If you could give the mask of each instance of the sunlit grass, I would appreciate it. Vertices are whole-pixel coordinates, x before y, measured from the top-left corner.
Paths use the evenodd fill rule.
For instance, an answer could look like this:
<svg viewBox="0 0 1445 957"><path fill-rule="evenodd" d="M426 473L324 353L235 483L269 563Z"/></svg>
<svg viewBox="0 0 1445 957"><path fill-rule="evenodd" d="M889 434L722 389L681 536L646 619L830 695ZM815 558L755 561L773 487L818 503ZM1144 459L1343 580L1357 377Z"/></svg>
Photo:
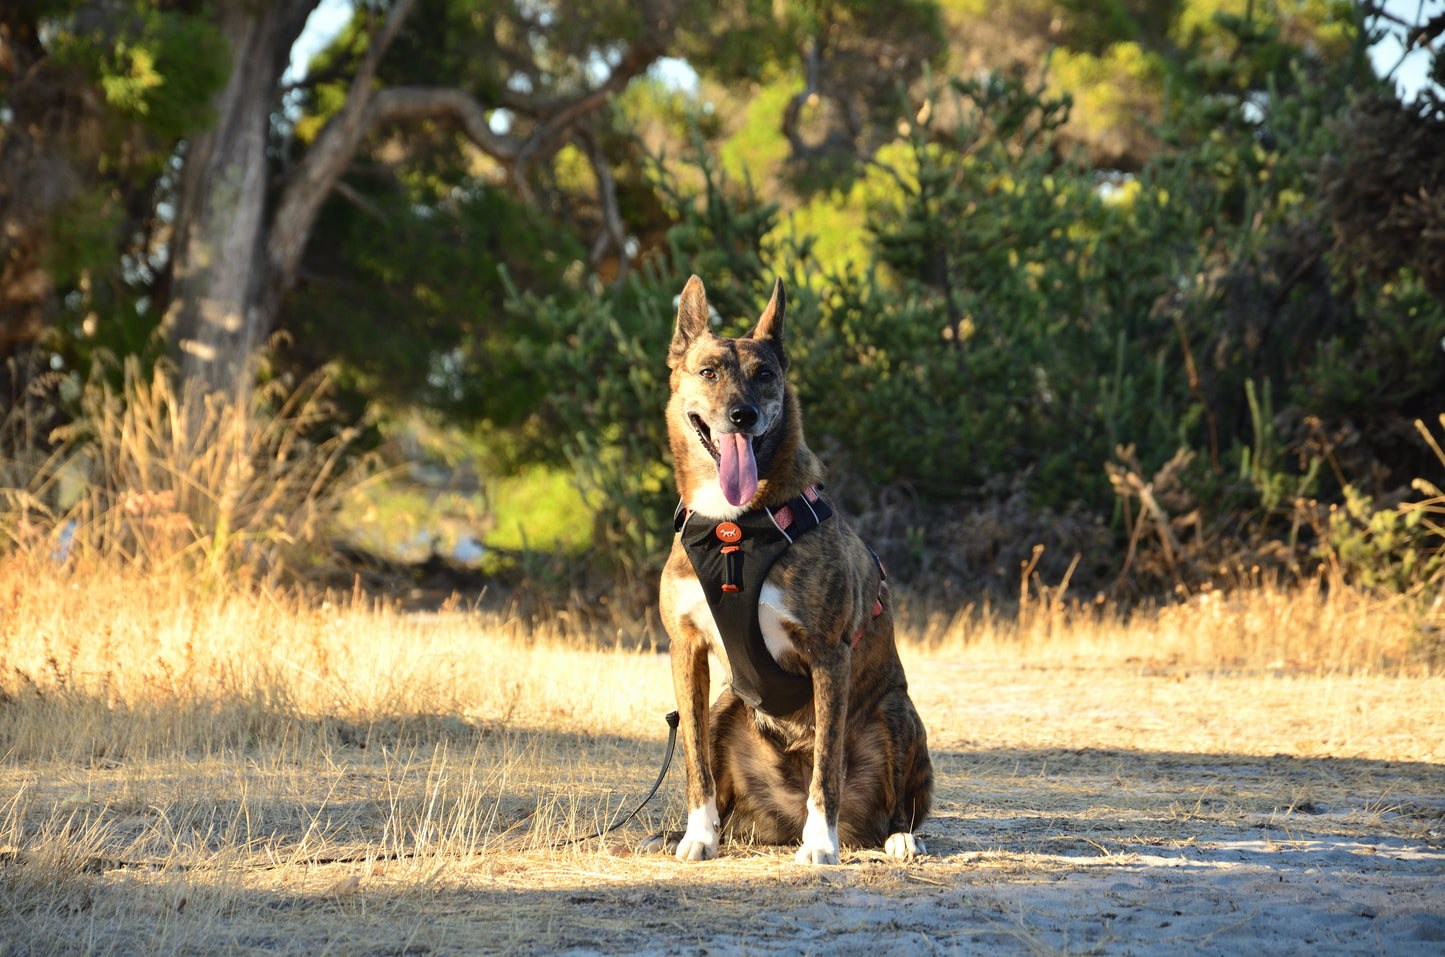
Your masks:
<svg viewBox="0 0 1445 957"><path fill-rule="evenodd" d="M536 465L517 474L494 479L488 490L488 500L494 524L487 542L499 548L513 550L531 548L547 551L559 549L571 552L585 550L592 540L592 515L571 471Z"/></svg>
<svg viewBox="0 0 1445 957"><path fill-rule="evenodd" d="M1106 600L1082 601L1035 582L1014 608L975 603L947 607L926 596L900 602L900 634L903 644L934 655L961 654L1014 661L1198 669L1217 671L1281 671L1315 673L1391 673L1428 674L1439 667L1432 622L1409 596L1391 596L1343 585L1328 587L1322 577L1290 586L1267 580L1229 591L1208 588L1173 601L1124 610Z"/></svg>
<svg viewBox="0 0 1445 957"><path fill-rule="evenodd" d="M639 800L656 771L672 699L670 667L643 621L618 620L590 630L565 622L536 626L456 608L414 615L359 594L306 599L280 592L204 589L184 575L98 569L83 575L41 560L0 559L0 794L0 927L0 939L31 941L31 952L139 951L178 953L235 946L307 950L343 940L353 947L465 933L470 946L502 950L509 934L565 943L569 921L586 920L597 934L622 934L603 910L568 910L580 887L628 900L655 887L718 886L766 905L767 889L806 879L782 850L735 848L715 867L686 869L664 857L633 857L627 847L655 826L677 826L684 816L679 769L651 807L613 841L558 845L601 828ZM1120 755L1199 754L1204 761L1268 761L1271 755L1416 762L1445 759L1442 679L1382 658L1348 665L1352 616L1367 615L1384 651L1405 638L1405 619L1361 595L1303 596L1261 591L1120 619L1107 611L1039 605L1019 613L906 614L902 650L941 774L935 841L948 874L1040 874L1108 839L1093 820L1102 800L1139 841L1176 841L1181 828L1244 814L1268 817L1281 802L1320 800L1335 784L1286 781L1232 789L1207 809L1123 764ZM1042 775L1054 753L1098 752L1072 762L1101 780ZM859 851L873 887L907 889L904 876ZM561 889L520 909L509 892ZM1393 808L1425 784L1400 784L1383 807ZM1037 833L1030 823L1040 812L1064 822ZM1274 659L1309 650L1309 670ZM1120 775L1134 784L1103 797ZM1376 786L1366 770L1354 789Z"/></svg>

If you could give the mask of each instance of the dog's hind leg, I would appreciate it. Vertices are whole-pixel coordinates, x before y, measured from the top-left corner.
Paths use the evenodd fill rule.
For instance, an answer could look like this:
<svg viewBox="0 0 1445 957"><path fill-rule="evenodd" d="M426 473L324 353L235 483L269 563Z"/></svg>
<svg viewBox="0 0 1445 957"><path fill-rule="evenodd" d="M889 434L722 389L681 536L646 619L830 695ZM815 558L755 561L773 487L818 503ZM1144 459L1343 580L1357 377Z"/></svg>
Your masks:
<svg viewBox="0 0 1445 957"><path fill-rule="evenodd" d="M760 729L755 715L731 689L724 689L711 711L711 754L718 806L725 839L764 844L798 844L806 814L806 787L812 763L811 748L804 753L784 751L776 737Z"/></svg>
<svg viewBox="0 0 1445 957"><path fill-rule="evenodd" d="M897 751L897 758L894 770L894 805L890 812L889 835L884 844L885 853L900 859L911 859L926 852L924 845L913 833L930 811L933 785L933 771L927 746L926 731L910 698L901 690L884 702L882 707Z"/></svg>
<svg viewBox="0 0 1445 957"><path fill-rule="evenodd" d="M682 861L698 861L716 858L719 851L721 820L717 805L715 784L709 761L708 710L709 667L707 641L692 627L686 627L688 634L674 636L670 649L675 694L679 707L682 756L686 774L689 815L686 829L677 847L676 858Z"/></svg>

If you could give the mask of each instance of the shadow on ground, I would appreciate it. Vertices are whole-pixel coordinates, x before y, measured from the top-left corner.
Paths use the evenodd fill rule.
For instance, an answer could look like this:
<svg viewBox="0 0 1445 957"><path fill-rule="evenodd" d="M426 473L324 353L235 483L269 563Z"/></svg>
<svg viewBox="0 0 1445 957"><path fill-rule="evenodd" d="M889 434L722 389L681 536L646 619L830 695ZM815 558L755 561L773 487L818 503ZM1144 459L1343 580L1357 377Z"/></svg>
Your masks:
<svg viewBox="0 0 1445 957"><path fill-rule="evenodd" d="M513 844L470 855L394 832L398 804L449 800L432 765L418 759L410 774L400 756L337 743L308 786L268 800L247 844L226 829L253 812L243 794L277 766L251 753L209 768L211 795L183 815L177 794L204 786L183 769L138 794L107 793L107 779L127 780L121 765L28 782L36 812L60 813L77 778L85 781L89 796L69 808L75 820L114 817L116 841L158 832L152 816L170 806L177 835L160 867L125 859L146 849L133 843L59 870L34 847L12 848L0 868L0 939L6 952L470 954L678 954L1079 953L1440 953L1445 946L1445 768L1431 763L1139 751L991 750L938 752L935 815L920 829L931 854L906 865L869 850L849 851L842 867L810 870L793 866L791 849L728 845L721 860L700 865L606 850L596 841L563 850L543 846L565 835L523 787L497 801L500 831ZM541 753L567 756L558 773L605 819L646 791L661 753L659 741L517 732ZM620 834L624 843L681 820L681 776L675 768L656 807ZM497 735L447 736L451 768L484 768Z"/></svg>

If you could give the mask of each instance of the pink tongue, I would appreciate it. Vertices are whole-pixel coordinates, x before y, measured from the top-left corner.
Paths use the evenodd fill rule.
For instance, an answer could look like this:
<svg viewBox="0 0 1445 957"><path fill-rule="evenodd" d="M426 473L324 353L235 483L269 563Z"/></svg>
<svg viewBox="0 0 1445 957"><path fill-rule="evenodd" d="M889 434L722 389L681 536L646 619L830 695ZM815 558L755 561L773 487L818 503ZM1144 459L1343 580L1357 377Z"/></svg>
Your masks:
<svg viewBox="0 0 1445 957"><path fill-rule="evenodd" d="M753 454L751 436L741 433L720 433L716 435L720 452L719 473L719 483L725 498L733 506L742 506L750 502L756 492L758 484L757 464Z"/></svg>

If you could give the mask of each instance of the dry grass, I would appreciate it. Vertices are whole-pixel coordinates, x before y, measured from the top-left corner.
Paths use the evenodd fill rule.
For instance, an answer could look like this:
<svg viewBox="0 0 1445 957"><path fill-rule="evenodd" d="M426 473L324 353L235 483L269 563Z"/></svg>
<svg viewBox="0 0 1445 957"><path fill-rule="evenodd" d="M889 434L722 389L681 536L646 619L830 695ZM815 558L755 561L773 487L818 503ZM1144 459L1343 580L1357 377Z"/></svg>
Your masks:
<svg viewBox="0 0 1445 957"><path fill-rule="evenodd" d="M1125 614L1101 599L1086 603L1067 596L1067 579L1052 588L1035 580L1021 594L1017 609L1003 611L986 606L939 610L928 600L905 603L900 623L903 642L931 652L983 654L1015 660L1070 661L1219 670L1266 670L1320 673L1402 672L1427 675L1436 667L1438 622L1410 596L1390 596L1337 583L1328 588L1322 576L1291 587L1265 577L1228 592L1209 587L1161 606L1153 605Z"/></svg>
<svg viewBox="0 0 1445 957"><path fill-rule="evenodd" d="M57 557L85 567L122 565L201 577L218 584L238 576L262 578L273 584L326 550L326 538L346 492L360 482L362 471L347 451L358 430L337 428L324 377L317 376L291 389L278 381L257 389L245 406L202 394L196 382L178 388L163 367L147 375L133 356L117 369L118 387L100 367L82 384L60 376L38 378L24 399L0 411L0 548L35 559ZM69 391L75 392L73 421L51 428L50 410L33 407L42 397L59 404Z"/></svg>
<svg viewBox="0 0 1445 957"><path fill-rule="evenodd" d="M556 840L593 830L642 795L656 770L672 695L668 667L640 627L622 621L597 643L460 610L409 616L357 596L310 604L272 594L197 589L181 575L58 572L43 560L0 561L0 949L32 953L153 952L549 952L573 946L622 947L630 934L733 934L786 887L790 908L826 900L841 887L902 899L934 888L1039 881L1083 866L1079 855L1121 855L1188 844L1193 828L1290 820L1296 806L1351 806L1331 828L1336 836L1370 828L1408 836L1438 826L1431 800L1445 790L1445 680L1388 662L1409 631L1404 612L1359 596L1262 591L1199 601L1122 622L1101 611L1041 601L1018 616L917 616L904 635L907 662L941 775L930 862L906 868L857 851L845 871L811 875L774 848L740 848L705 869L621 853L611 841L554 847ZM677 771L643 821L620 832L626 842L683 816Z"/></svg>

